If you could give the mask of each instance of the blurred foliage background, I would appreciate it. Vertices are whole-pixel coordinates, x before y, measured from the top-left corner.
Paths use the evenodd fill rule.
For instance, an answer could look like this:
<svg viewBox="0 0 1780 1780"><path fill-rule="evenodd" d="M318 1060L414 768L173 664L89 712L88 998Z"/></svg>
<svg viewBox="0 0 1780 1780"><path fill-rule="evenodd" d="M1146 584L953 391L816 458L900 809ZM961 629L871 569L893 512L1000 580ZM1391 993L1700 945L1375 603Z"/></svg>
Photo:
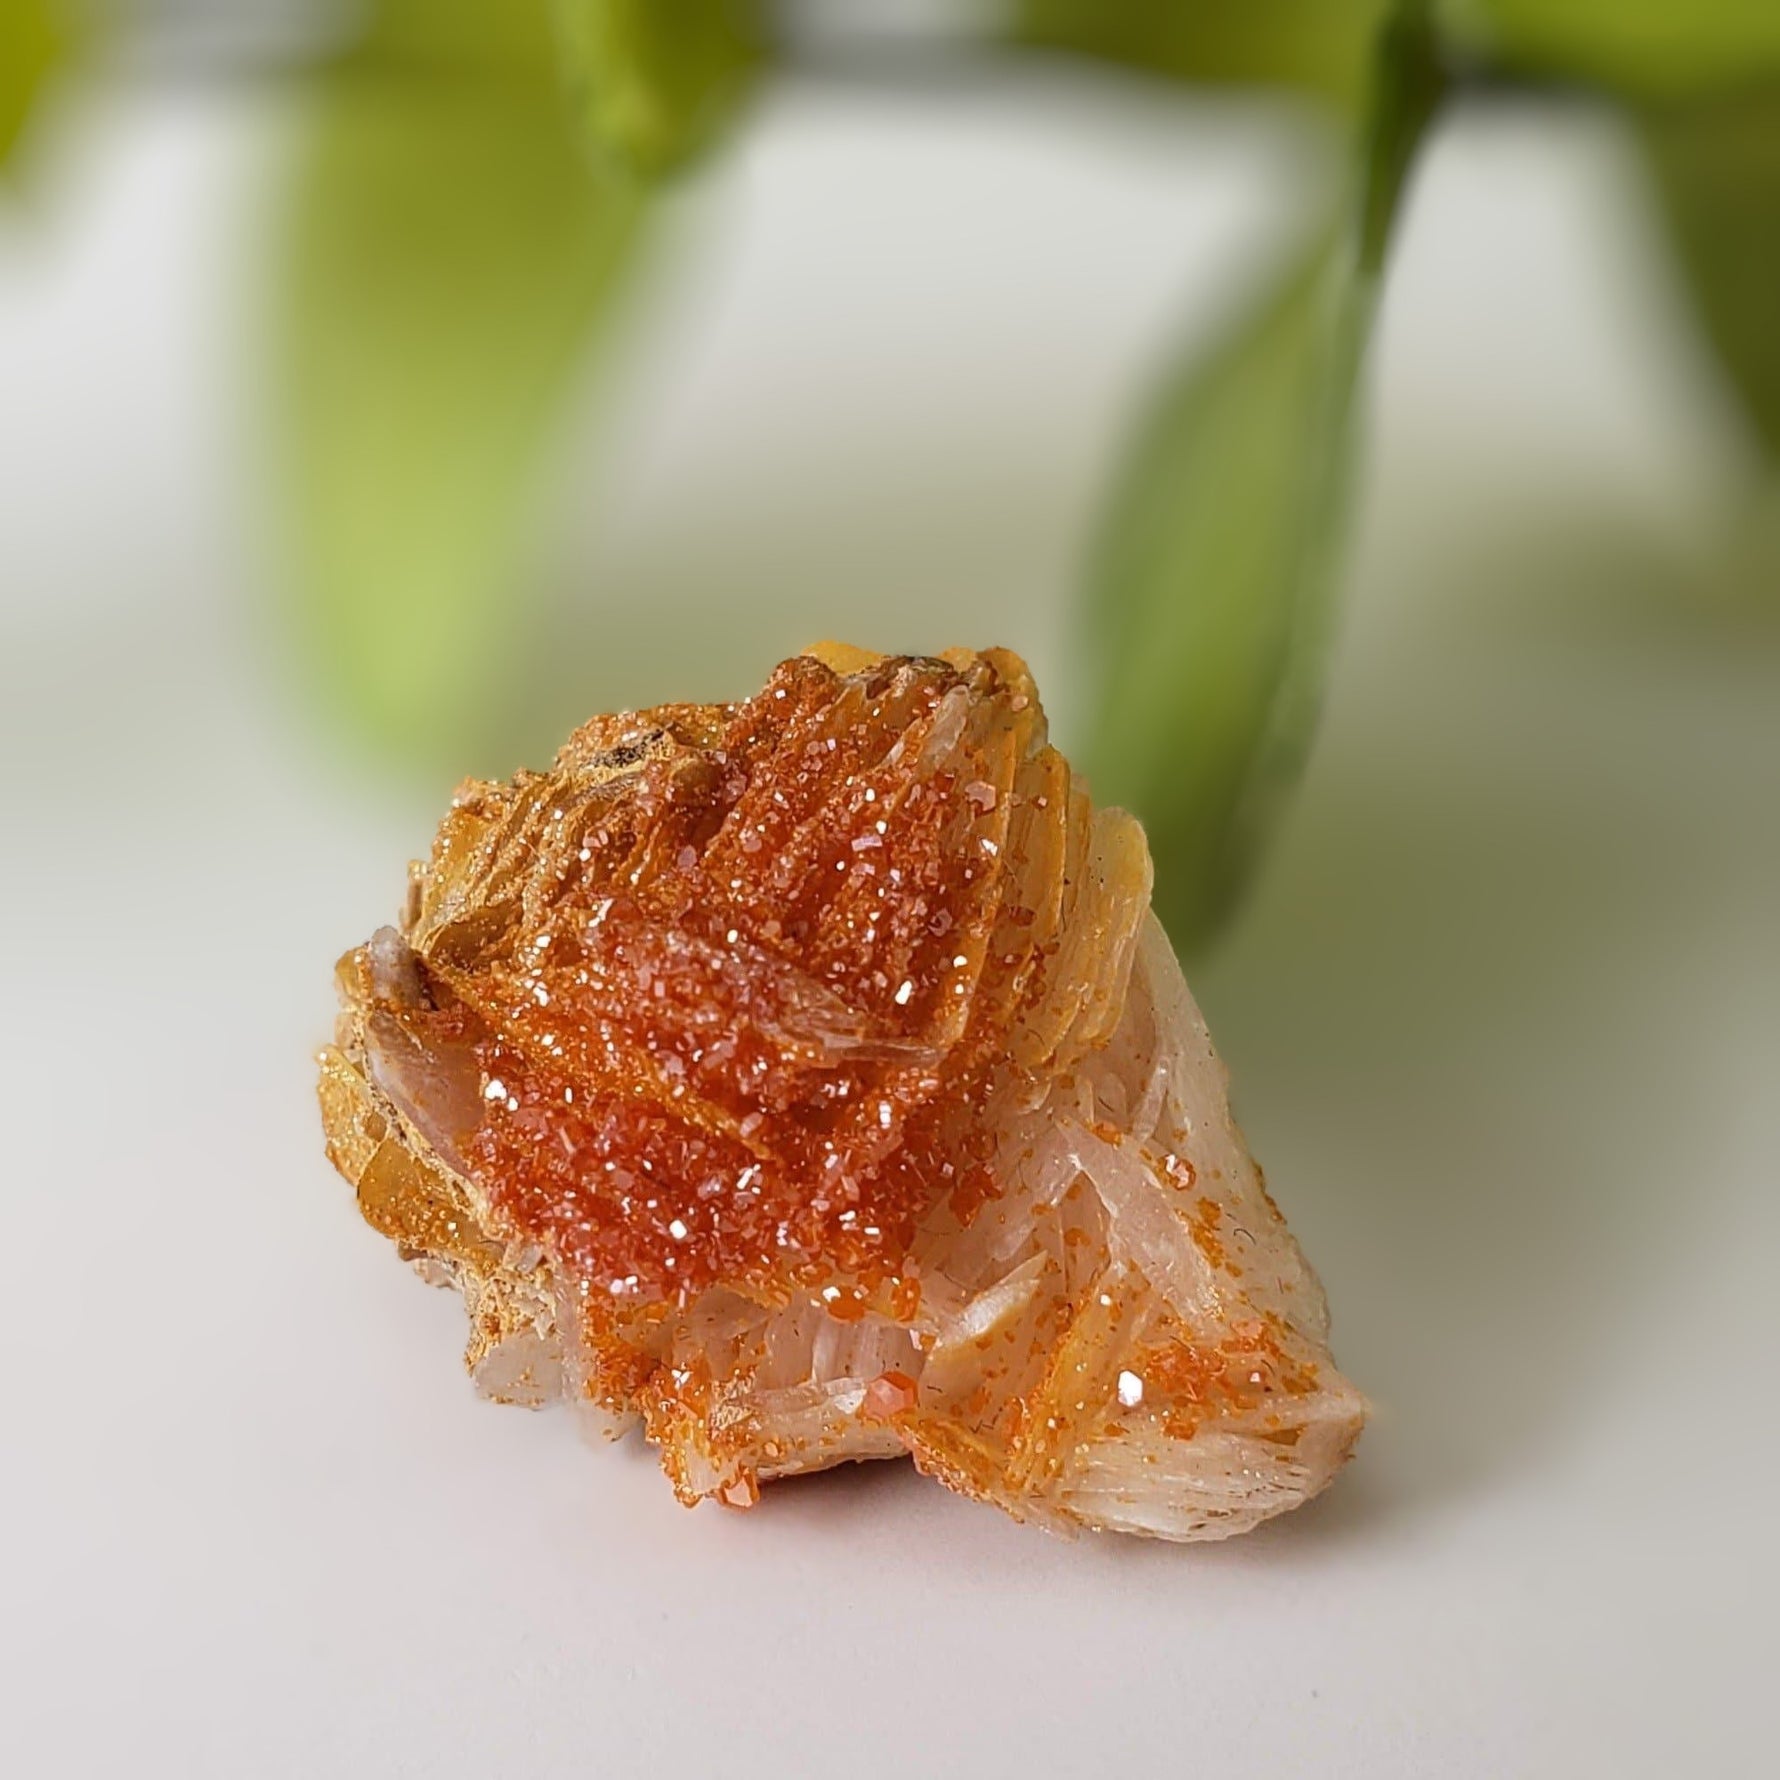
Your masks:
<svg viewBox="0 0 1780 1780"><path fill-rule="evenodd" d="M363 5L0 2L0 150L7 182L28 193L45 117L88 76L170 44L218 77L295 86L301 113L288 157L264 203L270 463L284 566L284 623L319 707L390 772L508 771L535 741L536 662L554 619L527 545L565 424L629 305L659 302L697 260L664 250L661 215L690 170L721 163L746 136L751 106L785 73L918 82L1000 58L1119 73L1154 95L1216 93L1313 117L1335 168L1307 225L1207 351L1197 325L1134 412L1076 600L1081 685L1073 741L1099 796L1137 809L1157 852L1159 904L1183 950L1203 949L1241 895L1309 749L1337 612L1346 510L1364 452L1361 367L1416 153L1448 105L1472 91L1509 90L1552 104L1581 92L1624 116L1645 152L1647 205L1660 221L1699 336L1734 395L1754 450L1780 454L1780 4L1758 0L1006 0L998 4L770 5L760 0L379 0ZM889 616L875 646L917 649L996 639L903 634Z"/></svg>

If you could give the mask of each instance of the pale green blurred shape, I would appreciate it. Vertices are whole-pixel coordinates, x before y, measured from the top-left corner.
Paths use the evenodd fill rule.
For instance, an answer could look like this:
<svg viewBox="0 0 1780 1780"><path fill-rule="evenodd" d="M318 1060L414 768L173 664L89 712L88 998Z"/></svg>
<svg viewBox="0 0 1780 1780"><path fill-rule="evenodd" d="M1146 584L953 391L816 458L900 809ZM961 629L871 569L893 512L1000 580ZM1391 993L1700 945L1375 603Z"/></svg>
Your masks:
<svg viewBox="0 0 1780 1780"><path fill-rule="evenodd" d="M1097 667L1088 765L1098 797L1130 806L1144 821L1156 861L1156 904L1178 948L1200 950L1233 906L1304 760L1319 701L1352 451L1354 381L1374 313L1389 229L1416 145L1437 104L1441 85L1424 7L1406 5L1382 38L1361 171L1344 216L1209 361L1192 360L1156 404L1124 470L1083 607L1083 646Z"/></svg>
<svg viewBox="0 0 1780 1780"><path fill-rule="evenodd" d="M1649 108L1641 123L1670 231L1703 326L1763 445L1780 462L1780 77L1768 83L1707 100Z"/></svg>
<svg viewBox="0 0 1780 1780"><path fill-rule="evenodd" d="M753 0L600 0L552 0L565 77L573 110L597 156L646 177L676 168L710 146L746 95L762 53L760 6Z"/></svg>
<svg viewBox="0 0 1780 1780"><path fill-rule="evenodd" d="M1780 6L1773 0L1448 0L1442 10L1454 35L1513 71L1570 78L1644 96L1670 96L1731 87L1780 67Z"/></svg>
<svg viewBox="0 0 1780 1780"><path fill-rule="evenodd" d="M1777 0L1453 0L1454 31L1511 72L1572 79L1605 88L1636 103L1661 202L1703 330L1769 453L1780 455L1780 4Z"/></svg>
<svg viewBox="0 0 1780 1780"><path fill-rule="evenodd" d="M45 84L65 53L65 41L58 10L46 0L4 0L0 7L0 170L5 168L22 139Z"/></svg>
<svg viewBox="0 0 1780 1780"><path fill-rule="evenodd" d="M277 343L297 625L334 708L355 731L395 758L467 767L493 745L499 705L528 620L528 584L517 565L537 469L636 242L643 200L621 182L596 180L578 152L561 103L544 0L487 8L469 0L411 0L382 6L361 52L323 76L313 97L286 213Z"/></svg>
<svg viewBox="0 0 1780 1780"><path fill-rule="evenodd" d="M351 58L356 64L378 66L408 74L459 75L483 80L542 86L552 78L557 56L546 16L550 0L371 0Z"/></svg>
<svg viewBox="0 0 1780 1780"><path fill-rule="evenodd" d="M1231 904L1243 867L1257 849L1288 776L1275 756L1304 727L1328 621L1329 557L1344 441L1351 344L1336 362L1330 311L1343 302L1337 252L1327 247L1316 252L1208 363L1192 363L1158 404L1124 474L1083 615L1084 642L1099 666L1087 763L1097 797L1135 809L1146 824L1156 861L1158 906L1178 946L1200 946Z"/></svg>

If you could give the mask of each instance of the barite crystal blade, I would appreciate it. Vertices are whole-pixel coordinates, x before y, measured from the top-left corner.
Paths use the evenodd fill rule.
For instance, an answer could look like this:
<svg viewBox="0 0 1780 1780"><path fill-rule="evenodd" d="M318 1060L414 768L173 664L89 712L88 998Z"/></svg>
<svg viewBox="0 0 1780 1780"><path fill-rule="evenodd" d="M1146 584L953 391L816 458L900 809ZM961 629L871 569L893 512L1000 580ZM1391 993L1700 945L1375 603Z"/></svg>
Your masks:
<svg viewBox="0 0 1780 1780"><path fill-rule="evenodd" d="M361 1213L430 1279L461 1291L469 1314L468 1369L491 1398L534 1405L566 1396L609 1433L640 1423L681 1500L751 1504L762 1482L851 1460L911 1455L921 1470L1024 1521L1195 1539L1238 1533L1320 1491L1348 1456L1364 1422L1364 1400L1332 1365L1324 1298L1230 1118L1224 1072L1150 905L1150 862L1140 826L1121 810L1098 810L1054 747L1025 665L1005 651L894 659L829 644L782 664L751 700L596 717L569 739L549 771L461 787L410 887L404 918L340 960L337 1042L322 1053L320 1090L330 1158L356 1190Z"/></svg>

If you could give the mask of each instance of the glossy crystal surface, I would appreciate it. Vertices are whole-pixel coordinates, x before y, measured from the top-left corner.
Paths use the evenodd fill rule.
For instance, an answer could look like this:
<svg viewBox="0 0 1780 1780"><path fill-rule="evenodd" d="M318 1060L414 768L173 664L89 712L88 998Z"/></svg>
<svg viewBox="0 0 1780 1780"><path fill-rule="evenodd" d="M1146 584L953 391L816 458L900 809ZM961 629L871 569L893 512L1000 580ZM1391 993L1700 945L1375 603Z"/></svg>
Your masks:
<svg viewBox="0 0 1780 1780"><path fill-rule="evenodd" d="M1228 1117L1223 1074L1149 905L1149 858L1136 822L1098 810L1045 736L1042 708L1023 664L1007 652L890 659L831 645L785 662L748 701L598 717L571 737L548 772L461 788L412 884L403 922L341 960L342 1019L321 1083L330 1150L369 1220L470 1308L470 1369L489 1395L535 1404L564 1394L616 1431L640 1418L680 1496L745 1506L771 1476L904 1452L950 1485L1032 1520L1204 1538L1238 1530L1320 1489L1353 1445L1364 1407L1328 1359L1324 1301Z"/></svg>

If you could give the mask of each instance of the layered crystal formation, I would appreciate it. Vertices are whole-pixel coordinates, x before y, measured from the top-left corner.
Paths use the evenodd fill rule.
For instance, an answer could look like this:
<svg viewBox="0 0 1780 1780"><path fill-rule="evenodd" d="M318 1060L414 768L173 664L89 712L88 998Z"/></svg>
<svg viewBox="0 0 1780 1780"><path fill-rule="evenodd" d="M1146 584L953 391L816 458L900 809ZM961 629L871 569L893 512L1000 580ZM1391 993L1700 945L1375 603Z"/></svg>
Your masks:
<svg viewBox="0 0 1780 1780"><path fill-rule="evenodd" d="M1097 810L1054 748L1025 665L1007 652L890 659L829 644L783 664L751 700L597 717L571 737L548 772L461 788L411 886L404 919L340 961L341 1019L320 1082L329 1151L368 1219L430 1278L461 1290L470 1315L469 1370L489 1396L534 1405L565 1395L614 1433L640 1421L681 1499L750 1504L764 1480L851 1460L912 1454L920 1469L1023 1520L1204 1539L1242 1530L1320 1490L1352 1449L1365 1406L1329 1359L1325 1301L1229 1116L1224 1072L1149 904L1150 866L1141 830L1123 811Z"/></svg>

